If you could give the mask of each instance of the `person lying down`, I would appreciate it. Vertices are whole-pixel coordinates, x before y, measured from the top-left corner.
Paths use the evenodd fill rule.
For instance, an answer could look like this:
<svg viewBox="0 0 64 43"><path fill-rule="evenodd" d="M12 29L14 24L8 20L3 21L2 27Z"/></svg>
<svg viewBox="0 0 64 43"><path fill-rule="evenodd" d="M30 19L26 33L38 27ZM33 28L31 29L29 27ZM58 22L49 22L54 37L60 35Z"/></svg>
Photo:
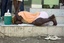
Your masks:
<svg viewBox="0 0 64 43"><path fill-rule="evenodd" d="M57 24L57 22L55 16L56 15L51 15L49 18L48 14L44 11L40 12L32 13L25 11L21 11L18 13L18 17L14 16L12 20L12 23L15 24L20 24L25 23L32 24L37 26L41 26L46 23L52 21L54 26L58 25Z"/></svg>

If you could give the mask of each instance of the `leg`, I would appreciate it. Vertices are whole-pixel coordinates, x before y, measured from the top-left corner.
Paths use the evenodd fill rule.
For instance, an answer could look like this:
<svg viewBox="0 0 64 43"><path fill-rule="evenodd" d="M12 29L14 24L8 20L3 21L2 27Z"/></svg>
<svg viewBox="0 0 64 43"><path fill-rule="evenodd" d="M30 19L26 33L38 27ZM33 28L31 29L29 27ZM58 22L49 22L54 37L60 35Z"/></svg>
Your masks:
<svg viewBox="0 0 64 43"><path fill-rule="evenodd" d="M13 4L15 9L15 13L16 15L17 7L18 1L17 0L13 0Z"/></svg>
<svg viewBox="0 0 64 43"><path fill-rule="evenodd" d="M15 24L19 24L24 23L22 21L22 17L18 16L19 9L20 3L20 1L14 0L13 1L13 2L15 10L15 15L12 20L12 23Z"/></svg>
<svg viewBox="0 0 64 43"><path fill-rule="evenodd" d="M0 10L1 8L1 1L0 3Z"/></svg>
<svg viewBox="0 0 64 43"><path fill-rule="evenodd" d="M12 8L12 2L13 1L9 0L7 2L6 12L7 12L8 8L11 14Z"/></svg>
<svg viewBox="0 0 64 43"><path fill-rule="evenodd" d="M12 1L10 0L2 0L2 4L1 11L1 16L4 16L4 13L7 12L8 8L9 9L11 13L12 5Z"/></svg>
<svg viewBox="0 0 64 43"><path fill-rule="evenodd" d="M24 0L20 3L20 11L24 11Z"/></svg>
<svg viewBox="0 0 64 43"><path fill-rule="evenodd" d="M15 14L19 12L20 8L19 10L21 2L16 0L13 0L13 2L15 10Z"/></svg>
<svg viewBox="0 0 64 43"><path fill-rule="evenodd" d="M17 18L18 20L19 18L18 13L19 11L20 1L14 0L13 1L13 2L15 10L15 15Z"/></svg>
<svg viewBox="0 0 64 43"><path fill-rule="evenodd" d="M35 26L40 26L48 22L52 21L53 23L53 25L57 25L57 22L54 15L53 15L48 18L43 19L45 18L39 18L35 20L32 24L37 25Z"/></svg>
<svg viewBox="0 0 64 43"><path fill-rule="evenodd" d="M6 10L6 4L7 0L1 0L1 17L5 15L4 14Z"/></svg>
<svg viewBox="0 0 64 43"><path fill-rule="evenodd" d="M49 22L51 20L47 18L46 19L42 18L39 18L35 20L32 24L37 25L35 26L40 26L44 24L45 23Z"/></svg>

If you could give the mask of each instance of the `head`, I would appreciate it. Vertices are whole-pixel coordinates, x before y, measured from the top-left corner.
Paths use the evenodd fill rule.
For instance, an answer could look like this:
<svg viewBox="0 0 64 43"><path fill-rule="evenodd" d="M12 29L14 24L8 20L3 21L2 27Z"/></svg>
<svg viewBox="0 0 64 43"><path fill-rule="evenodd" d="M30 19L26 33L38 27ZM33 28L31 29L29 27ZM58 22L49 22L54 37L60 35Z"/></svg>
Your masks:
<svg viewBox="0 0 64 43"><path fill-rule="evenodd" d="M15 16L14 16L12 20L12 23L15 24L21 24L22 22L22 17L18 16L19 17Z"/></svg>

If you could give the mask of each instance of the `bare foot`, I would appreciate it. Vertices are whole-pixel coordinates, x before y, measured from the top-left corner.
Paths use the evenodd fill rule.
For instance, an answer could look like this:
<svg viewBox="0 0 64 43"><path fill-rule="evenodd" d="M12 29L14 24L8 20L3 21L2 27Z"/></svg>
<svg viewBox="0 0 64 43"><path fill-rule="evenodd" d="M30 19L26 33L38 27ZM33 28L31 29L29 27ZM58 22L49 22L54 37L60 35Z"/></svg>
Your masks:
<svg viewBox="0 0 64 43"><path fill-rule="evenodd" d="M55 15L50 16L49 18L53 23L54 27L55 26L57 25L57 21L56 20Z"/></svg>

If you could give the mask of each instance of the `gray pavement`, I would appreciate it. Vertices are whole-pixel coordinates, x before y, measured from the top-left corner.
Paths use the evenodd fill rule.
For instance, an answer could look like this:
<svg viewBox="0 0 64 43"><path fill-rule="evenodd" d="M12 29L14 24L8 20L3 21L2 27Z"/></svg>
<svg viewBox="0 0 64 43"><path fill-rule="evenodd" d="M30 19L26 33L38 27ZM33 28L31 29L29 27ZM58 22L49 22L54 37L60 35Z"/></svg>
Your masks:
<svg viewBox="0 0 64 43"><path fill-rule="evenodd" d="M50 40L46 40L43 38L46 38L42 36L40 37L36 36L38 37L26 37L22 38L18 37L3 37L5 38L0 37L0 43L64 43L64 37L60 37L63 39L54 41Z"/></svg>

